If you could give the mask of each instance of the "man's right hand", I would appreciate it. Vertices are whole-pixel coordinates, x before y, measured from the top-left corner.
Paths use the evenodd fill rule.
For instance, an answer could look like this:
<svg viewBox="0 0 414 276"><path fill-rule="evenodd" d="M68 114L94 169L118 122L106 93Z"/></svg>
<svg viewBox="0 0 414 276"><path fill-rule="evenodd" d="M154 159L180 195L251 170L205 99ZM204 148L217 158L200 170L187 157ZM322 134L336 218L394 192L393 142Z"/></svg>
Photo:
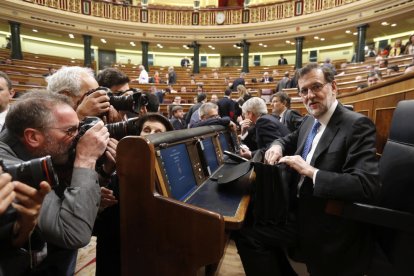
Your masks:
<svg viewBox="0 0 414 276"><path fill-rule="evenodd" d="M251 152L248 148L240 147L239 155L247 159L251 159L252 158L252 154Z"/></svg>
<svg viewBox="0 0 414 276"><path fill-rule="evenodd" d="M241 127L241 133L242 135L245 134L245 133L248 129L249 128L252 126L253 122L249 119L245 119L240 122L239 123Z"/></svg>
<svg viewBox="0 0 414 276"><path fill-rule="evenodd" d="M110 106L109 99L106 92L101 90L98 90L87 96L81 102L76 109L76 111L80 120L87 116L99 116L109 111Z"/></svg>
<svg viewBox="0 0 414 276"><path fill-rule="evenodd" d="M272 145L265 153L265 163L272 165L276 164L283 155L283 152L281 146L277 145Z"/></svg>
<svg viewBox="0 0 414 276"><path fill-rule="evenodd" d="M13 201L16 195L14 191L14 186L12 182L11 181L11 176L8 174L4 173L0 174L0 215L4 213L7 209L8 207Z"/></svg>
<svg viewBox="0 0 414 276"><path fill-rule="evenodd" d="M88 168L93 169L95 168L96 161L105 151L109 142L109 132L102 121L92 127L80 138L76 148L76 156L74 164L74 167Z"/></svg>

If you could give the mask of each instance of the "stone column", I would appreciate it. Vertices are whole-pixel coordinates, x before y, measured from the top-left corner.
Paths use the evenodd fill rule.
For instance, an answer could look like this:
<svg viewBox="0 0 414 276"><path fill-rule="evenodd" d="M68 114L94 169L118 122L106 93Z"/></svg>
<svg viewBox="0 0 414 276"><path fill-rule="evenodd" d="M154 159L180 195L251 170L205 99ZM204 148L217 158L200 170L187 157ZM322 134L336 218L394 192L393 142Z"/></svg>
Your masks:
<svg viewBox="0 0 414 276"><path fill-rule="evenodd" d="M199 61L199 48L201 45L196 42L198 41L194 41L191 45L191 46L193 49L193 73L194 73L198 74L200 71L199 66L200 68Z"/></svg>
<svg viewBox="0 0 414 276"><path fill-rule="evenodd" d="M141 43L142 49L142 64L147 71L149 72L148 57L148 50L149 42L142 41Z"/></svg>
<svg viewBox="0 0 414 276"><path fill-rule="evenodd" d="M13 59L23 59L22 51L21 48L20 29L20 23L11 21L9 21L10 28L11 32L11 56L9 56Z"/></svg>
<svg viewBox="0 0 414 276"><path fill-rule="evenodd" d="M249 71L249 49L250 43L245 40L242 40L243 52L243 65L242 72L248 73Z"/></svg>
<svg viewBox="0 0 414 276"><path fill-rule="evenodd" d="M368 24L363 24L358 26L357 25L358 35L357 48L356 57L356 62L364 62L365 58L365 45L366 35L366 31L369 26Z"/></svg>
<svg viewBox="0 0 414 276"><path fill-rule="evenodd" d="M301 37L297 37L295 38L296 44L296 53L295 68L298 69L302 68L302 64L303 50L303 44L304 38L302 35Z"/></svg>
<svg viewBox="0 0 414 276"><path fill-rule="evenodd" d="M91 44L92 36L88 35L83 35L84 49L84 66L87 67L92 67L92 53Z"/></svg>

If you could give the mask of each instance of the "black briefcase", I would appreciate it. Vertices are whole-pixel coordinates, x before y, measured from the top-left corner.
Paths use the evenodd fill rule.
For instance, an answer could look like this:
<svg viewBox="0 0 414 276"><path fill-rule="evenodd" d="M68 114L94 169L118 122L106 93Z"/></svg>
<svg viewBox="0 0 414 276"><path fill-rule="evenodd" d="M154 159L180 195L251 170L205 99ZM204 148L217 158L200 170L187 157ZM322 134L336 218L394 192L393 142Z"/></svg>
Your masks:
<svg viewBox="0 0 414 276"><path fill-rule="evenodd" d="M255 161L253 164L256 177L255 179L253 197L253 205L254 223L260 225L280 225L285 224L288 216L289 196L290 169L285 164L275 165L271 165ZM255 155L256 160L261 159L256 156Z"/></svg>

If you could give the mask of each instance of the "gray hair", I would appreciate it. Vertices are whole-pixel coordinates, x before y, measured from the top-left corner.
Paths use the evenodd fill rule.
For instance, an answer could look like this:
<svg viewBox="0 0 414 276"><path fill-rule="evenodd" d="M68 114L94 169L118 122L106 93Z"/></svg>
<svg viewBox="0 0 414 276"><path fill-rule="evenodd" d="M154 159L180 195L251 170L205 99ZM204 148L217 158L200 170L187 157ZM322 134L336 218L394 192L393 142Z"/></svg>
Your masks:
<svg viewBox="0 0 414 276"><path fill-rule="evenodd" d="M94 74L92 70L93 69L76 66L71 67L63 67L54 74L46 78L47 83L48 81L47 91L53 93L60 93L65 92L69 93L74 96L80 96L80 93L82 85L82 75L88 75L94 78Z"/></svg>
<svg viewBox="0 0 414 276"><path fill-rule="evenodd" d="M257 97L253 97L248 100L242 105L242 112L244 113L248 112L248 111L253 113L254 115L259 116L268 113L267 108L265 101L261 98Z"/></svg>
<svg viewBox="0 0 414 276"><path fill-rule="evenodd" d="M202 104L199 109L199 116L201 119L204 115L208 115L209 111L213 109L218 109L218 108L217 104L211 102L207 102L207 103Z"/></svg>
<svg viewBox="0 0 414 276"><path fill-rule="evenodd" d="M24 130L27 128L42 128L50 126L55 120L53 114L53 109L58 105L64 105L66 104L70 106L70 101L68 97L63 95L50 93L44 90L37 90L35 91L27 92L16 101L10 108L6 117L5 123L6 127L10 132L18 137L23 137Z"/></svg>

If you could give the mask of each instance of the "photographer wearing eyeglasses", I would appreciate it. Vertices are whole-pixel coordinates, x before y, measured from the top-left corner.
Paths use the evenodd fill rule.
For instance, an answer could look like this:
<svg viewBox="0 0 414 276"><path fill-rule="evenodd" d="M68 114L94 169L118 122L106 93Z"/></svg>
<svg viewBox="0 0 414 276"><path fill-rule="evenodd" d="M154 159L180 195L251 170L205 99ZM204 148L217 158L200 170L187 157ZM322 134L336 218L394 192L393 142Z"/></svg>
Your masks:
<svg viewBox="0 0 414 276"><path fill-rule="evenodd" d="M78 132L79 120L77 114L70 105L70 101L66 96L39 91L25 94L11 107L6 119L6 128L0 135L0 159L9 164L30 160L34 158L50 155L59 177L59 185L45 197L38 221L38 230L42 239L47 242L47 256L43 261L32 252L27 252L32 258L34 267L30 272L36 275L73 275L76 261L77 249L82 247L89 243L100 200L100 189L98 181L98 176L95 170L96 161L105 151L109 142L109 135L108 131L102 122L97 123L84 133L77 142L73 160L71 157L74 139ZM25 276L29 274L30 268L26 268ZM30 250L34 249L34 242L32 241ZM36 248L42 250L42 246ZM20 275L15 273L9 275Z"/></svg>
<svg viewBox="0 0 414 276"><path fill-rule="evenodd" d="M252 227L241 229L236 243L247 275L297 275L291 266L285 253L294 250L306 264L310 275L364 275L370 264L372 245L370 229L367 225L327 214L325 208L329 199L344 201L371 202L375 200L380 188L378 166L375 144L375 126L369 118L358 113L349 110L336 100L337 87L332 70L314 63L310 63L298 71L298 80L299 94L309 114L297 130L288 135L274 141L265 154L265 161L269 164L284 163L292 169L293 173L289 186L288 211L281 220L262 221Z"/></svg>

